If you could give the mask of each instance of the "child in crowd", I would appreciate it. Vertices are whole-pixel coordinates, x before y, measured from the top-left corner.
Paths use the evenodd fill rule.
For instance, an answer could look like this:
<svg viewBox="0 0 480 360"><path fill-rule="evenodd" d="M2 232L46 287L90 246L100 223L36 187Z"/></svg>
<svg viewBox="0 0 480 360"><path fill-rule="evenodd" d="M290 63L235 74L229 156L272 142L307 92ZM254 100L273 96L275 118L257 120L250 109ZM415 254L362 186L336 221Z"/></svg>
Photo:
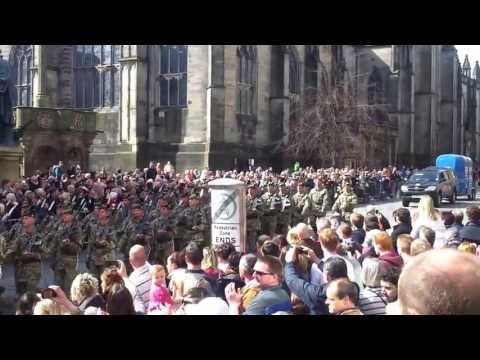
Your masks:
<svg viewBox="0 0 480 360"><path fill-rule="evenodd" d="M162 306L172 305L173 301L169 291L166 285L166 271L164 266L160 265L153 265L151 270L152 280L152 284L150 290L150 299L148 312L153 312L151 311L158 310Z"/></svg>

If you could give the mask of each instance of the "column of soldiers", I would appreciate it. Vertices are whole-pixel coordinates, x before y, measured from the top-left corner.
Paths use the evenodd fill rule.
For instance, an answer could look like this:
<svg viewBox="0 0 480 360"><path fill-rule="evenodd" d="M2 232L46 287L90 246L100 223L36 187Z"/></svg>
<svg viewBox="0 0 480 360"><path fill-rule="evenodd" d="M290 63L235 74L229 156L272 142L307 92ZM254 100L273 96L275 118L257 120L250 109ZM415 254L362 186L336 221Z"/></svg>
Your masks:
<svg viewBox="0 0 480 360"><path fill-rule="evenodd" d="M124 186L123 190L110 189L114 203L109 203L108 195L99 196L95 201L91 195L92 190L84 186L68 186L69 196L62 200L58 197L47 196L42 189L37 189L34 196L28 196L22 204L22 215L19 221L0 234L0 263L15 264L17 293L21 294L26 291L37 291L43 275L42 269L51 269L55 279L44 280L48 283L54 282L68 291L74 278L78 273L88 271L98 276L103 272L104 268L119 258L129 267L128 254L130 247L136 244L144 245L151 263L165 263L167 258L173 251L182 249L191 240L203 246L209 245L210 239L211 211L209 193L203 185L188 186L173 182L155 190L140 182ZM262 234L286 234L291 227L301 222L309 223L315 230L316 218L324 216L331 210L338 212L346 218L358 202L350 184L344 183L343 192L334 199L327 180L321 176L314 178L314 188L310 189L303 181L273 177L266 181L257 176L248 181L247 210L247 251L255 251L257 237Z"/></svg>
<svg viewBox="0 0 480 360"><path fill-rule="evenodd" d="M278 191L274 183L268 183L265 191L262 195L258 185L252 184L248 186L247 201L246 207L247 211L247 237L248 249L252 252L255 248L255 243L259 234L266 234L272 236L276 234L286 234L290 228L301 222L308 223L316 232L316 219L325 216L328 211L338 212L347 222L357 202L357 198L350 183L345 183L342 192L335 198L331 197L327 187L327 182L318 176L314 181L315 187L311 190L303 183L292 182L289 188L285 182L279 182ZM296 193L292 192L296 183Z"/></svg>

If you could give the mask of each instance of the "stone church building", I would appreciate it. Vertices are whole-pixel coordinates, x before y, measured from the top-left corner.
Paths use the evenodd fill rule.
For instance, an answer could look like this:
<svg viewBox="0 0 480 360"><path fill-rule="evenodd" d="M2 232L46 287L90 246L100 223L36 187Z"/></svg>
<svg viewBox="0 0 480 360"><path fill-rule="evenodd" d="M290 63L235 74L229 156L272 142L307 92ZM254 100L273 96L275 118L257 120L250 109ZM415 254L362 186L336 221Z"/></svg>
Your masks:
<svg viewBox="0 0 480 360"><path fill-rule="evenodd" d="M379 166L398 164L422 166L429 165L437 154L452 152L470 156L476 161L480 160L479 130L480 126L480 68L477 62L472 69L467 57L461 65L454 46L444 45L0 45L1 56L11 64L11 95L15 110L17 137L23 152L22 172L28 175L37 169L45 170L59 160L80 164L85 169L132 169L146 166L149 161L162 162L171 161L177 169L245 167L249 158L254 158L256 165L272 165L279 169L291 164L291 159L281 151L281 145L288 137L292 107L299 105L307 92L318 87L323 71L329 76L335 73L352 84L356 101L378 107L369 130L361 134L362 151L353 158L347 154L336 161L336 165Z"/></svg>

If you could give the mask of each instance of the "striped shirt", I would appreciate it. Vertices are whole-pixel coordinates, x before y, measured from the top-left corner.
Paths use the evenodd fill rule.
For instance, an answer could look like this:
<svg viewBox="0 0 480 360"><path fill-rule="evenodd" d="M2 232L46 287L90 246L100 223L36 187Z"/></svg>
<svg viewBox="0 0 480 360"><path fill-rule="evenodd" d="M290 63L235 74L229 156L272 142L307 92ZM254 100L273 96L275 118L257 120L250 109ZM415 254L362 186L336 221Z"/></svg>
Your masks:
<svg viewBox="0 0 480 360"><path fill-rule="evenodd" d="M386 306L387 302L381 293L381 288L366 288L360 292L359 297L359 307L361 311L364 315L386 315Z"/></svg>
<svg viewBox="0 0 480 360"><path fill-rule="evenodd" d="M134 296L134 303L135 311L146 314L148 309L149 301L149 296L152 280L150 272L151 265L147 263L141 267L136 269L130 274L129 279L131 283L132 283L136 290Z"/></svg>

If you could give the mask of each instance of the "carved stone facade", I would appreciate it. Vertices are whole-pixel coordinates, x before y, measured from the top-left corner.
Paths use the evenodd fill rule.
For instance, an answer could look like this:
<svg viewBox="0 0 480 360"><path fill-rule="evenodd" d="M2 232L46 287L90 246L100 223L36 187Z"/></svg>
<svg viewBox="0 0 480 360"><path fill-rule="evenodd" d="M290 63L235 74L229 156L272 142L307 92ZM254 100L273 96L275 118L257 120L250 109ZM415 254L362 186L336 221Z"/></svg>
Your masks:
<svg viewBox="0 0 480 360"><path fill-rule="evenodd" d="M288 137L292 113L302 106L302 100L321 80L322 76L342 76L352 83L358 104L377 103L379 111L362 133L363 155L354 159L348 152L336 163L379 167L390 163L427 166L437 154L450 152L463 153L480 161L479 123L480 119L478 65L474 67L473 76L467 63L462 68L453 45L379 45L375 46L325 45L191 45L170 49L166 61L166 45L115 45L107 57L104 46L88 45L81 51L91 51L91 58L84 58L86 64L91 61L93 96L102 96L100 82L118 87L118 103L80 109L94 116L96 134L91 142L66 130L55 145L64 152L42 157L44 163L76 156L93 170L145 167L150 160L162 162L172 161L179 170L195 167L229 168L235 165L244 167L252 156L259 165L274 165L279 168L292 162L279 150ZM78 107L78 90L88 88L78 76L78 47L70 45L36 45L32 47L31 88L34 108L45 107L54 114L57 109L65 114ZM47 136L38 133L23 142L28 143L25 161L26 175L32 168L30 164L43 153L31 149L48 145ZM0 45L1 53L14 64L17 45ZM115 56L116 78L111 81L103 65L111 56ZM184 65L176 64L177 70L165 69L167 60L169 68L180 50L186 56ZM78 156L66 153L64 143L83 149ZM167 99L164 85L169 86ZM175 98L175 90L181 98Z"/></svg>
<svg viewBox="0 0 480 360"><path fill-rule="evenodd" d="M46 171L54 164L63 159L66 166L80 165L82 169L89 169L90 147L96 134L96 114L92 112L83 112L66 109L32 108L19 107L16 111L17 115L17 128L20 144L25 153L23 166L25 174L32 174L35 170Z"/></svg>

